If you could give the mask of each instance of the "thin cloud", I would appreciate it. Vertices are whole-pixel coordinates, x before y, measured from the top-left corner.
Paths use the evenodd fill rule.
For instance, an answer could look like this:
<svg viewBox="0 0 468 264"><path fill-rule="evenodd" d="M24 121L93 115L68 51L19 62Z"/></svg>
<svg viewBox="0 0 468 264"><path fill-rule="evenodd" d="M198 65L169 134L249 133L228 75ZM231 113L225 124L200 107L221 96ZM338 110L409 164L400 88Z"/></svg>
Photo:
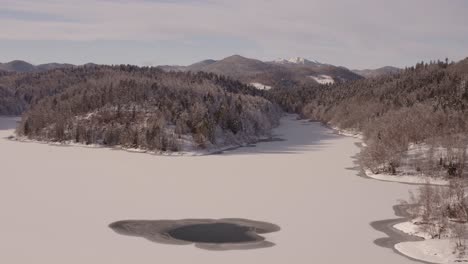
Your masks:
<svg viewBox="0 0 468 264"><path fill-rule="evenodd" d="M200 0L149 0L127 1L96 0L64 1L1 0L0 18L0 28L0 40L21 41L135 41L156 42L161 41L186 42L203 36L216 39L236 39L240 43L254 43L256 51L240 46L236 53L264 59L298 55L331 63L356 67L371 67L385 64L406 65L421 59L448 56L458 60L468 54L468 15L468 2L460 0L446 1L430 0L396 1L368 0L355 1L303 0L286 1L274 0L235 0L204 1ZM211 48L209 42L205 48L201 47L197 55L203 54L209 58ZM193 62L194 57L182 58L172 55L175 61ZM147 61L146 57L138 61ZM8 14L1 10L9 10Z"/></svg>

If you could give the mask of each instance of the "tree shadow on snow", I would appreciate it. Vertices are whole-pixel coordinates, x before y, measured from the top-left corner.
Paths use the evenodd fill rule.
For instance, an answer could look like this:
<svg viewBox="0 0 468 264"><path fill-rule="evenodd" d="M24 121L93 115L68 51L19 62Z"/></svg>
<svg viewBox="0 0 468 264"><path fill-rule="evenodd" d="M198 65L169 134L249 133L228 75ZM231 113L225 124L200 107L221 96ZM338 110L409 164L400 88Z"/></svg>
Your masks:
<svg viewBox="0 0 468 264"><path fill-rule="evenodd" d="M274 130L271 138L257 142L257 143L231 149L214 153L220 155L239 155L262 154L300 154L309 151L316 151L325 148L330 142L328 141L344 137L325 127L319 122L313 122L306 120L297 120L297 116L293 115L289 115L283 118L282 118L280 126Z"/></svg>
<svg viewBox="0 0 468 264"><path fill-rule="evenodd" d="M20 117L10 117L0 116L0 130L7 130L16 129L17 126L21 119Z"/></svg>

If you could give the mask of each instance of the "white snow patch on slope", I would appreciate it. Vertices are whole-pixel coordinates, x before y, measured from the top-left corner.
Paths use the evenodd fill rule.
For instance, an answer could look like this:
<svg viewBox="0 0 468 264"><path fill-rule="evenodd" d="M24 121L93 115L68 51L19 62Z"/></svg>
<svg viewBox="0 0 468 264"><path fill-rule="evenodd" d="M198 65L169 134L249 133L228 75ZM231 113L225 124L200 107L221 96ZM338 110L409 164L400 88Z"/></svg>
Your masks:
<svg viewBox="0 0 468 264"><path fill-rule="evenodd" d="M325 75L320 75L318 76L311 76L309 77L313 79L317 82L321 84L333 84L335 82L333 78L331 76Z"/></svg>
<svg viewBox="0 0 468 264"><path fill-rule="evenodd" d="M274 61L275 62L281 64L301 64L303 65L309 63L321 64L319 61L315 60L310 60L300 57L293 57L289 59L286 59L280 58Z"/></svg>
<svg viewBox="0 0 468 264"><path fill-rule="evenodd" d="M363 140L363 134L356 130L345 129L341 129L337 126L331 125L332 124L327 124L329 128L330 128L336 131L337 134L345 136L357 138ZM364 142L360 143L366 146L366 145Z"/></svg>
<svg viewBox="0 0 468 264"><path fill-rule="evenodd" d="M273 87L259 83L254 82L249 84L251 84L251 85L260 90L269 90Z"/></svg>

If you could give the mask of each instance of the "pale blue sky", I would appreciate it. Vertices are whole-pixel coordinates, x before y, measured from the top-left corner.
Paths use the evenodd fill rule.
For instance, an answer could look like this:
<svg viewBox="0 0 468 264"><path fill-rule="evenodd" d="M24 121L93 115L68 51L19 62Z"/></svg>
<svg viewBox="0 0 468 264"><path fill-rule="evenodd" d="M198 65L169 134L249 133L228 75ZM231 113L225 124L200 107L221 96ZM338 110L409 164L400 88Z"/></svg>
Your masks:
<svg viewBox="0 0 468 264"><path fill-rule="evenodd" d="M388 65L402 66L411 65L421 60L442 59L448 57L454 61L468 57L468 0L354 0L288 0L135 0L131 1L117 0L0 0L0 63L16 59L22 59L36 64L50 62L119 64L123 63L143 65L178 64L184 65L208 58L218 59L235 54L266 60L271 60L283 57L300 56L351 68L372 68Z"/></svg>

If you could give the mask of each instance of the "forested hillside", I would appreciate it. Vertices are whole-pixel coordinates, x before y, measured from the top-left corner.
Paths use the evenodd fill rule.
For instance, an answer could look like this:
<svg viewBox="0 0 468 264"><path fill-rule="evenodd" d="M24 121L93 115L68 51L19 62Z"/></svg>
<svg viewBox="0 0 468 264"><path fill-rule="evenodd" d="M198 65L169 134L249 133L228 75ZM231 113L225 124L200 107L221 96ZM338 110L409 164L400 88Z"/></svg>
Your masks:
<svg viewBox="0 0 468 264"><path fill-rule="evenodd" d="M166 73L153 68L141 68L133 66L95 66L72 69L64 69L29 75L16 74L3 76L0 81L11 102L21 106L13 110L12 114L30 108L23 115L22 122L16 133L32 139L63 142L70 141L87 144L99 144L151 150L176 151L188 148L204 148L212 146L220 146L250 142L268 134L273 127L277 125L280 114L279 109L269 101L260 96L262 92L236 81L212 74ZM6 111L13 108L9 106Z"/></svg>
<svg viewBox="0 0 468 264"><path fill-rule="evenodd" d="M331 82L343 82L364 78L354 73L346 68L327 64L323 64L316 61L311 61L301 58L295 58L296 61L290 60L283 60L268 62L243 57L238 55L234 55L218 61L212 60L206 60L187 66L159 66L158 68L168 71L176 71L207 72L231 77L248 84L251 83L258 83L278 88L288 88L303 84L318 84L317 79L325 77Z"/></svg>
<svg viewBox="0 0 468 264"><path fill-rule="evenodd" d="M395 67L389 66L379 68L375 69L354 70L353 71L353 72L366 78L374 78L386 75L392 75L397 74L401 72L401 69Z"/></svg>
<svg viewBox="0 0 468 264"><path fill-rule="evenodd" d="M0 63L0 71L23 73L40 72L61 68L70 68L75 67L75 66L71 64L62 63L51 63L36 65L31 64L27 62L19 60L15 60L7 63Z"/></svg>
<svg viewBox="0 0 468 264"><path fill-rule="evenodd" d="M106 78L118 71L122 72L143 74L151 78L160 75L170 75L176 78L185 74L171 73L166 74L159 70L154 68L140 68L136 66L100 66L91 64L89 65L71 68L56 69L39 73L18 73L0 72L0 92L3 96L0 97L1 102L0 107L0 115L19 115L41 99L45 97L57 94L75 84L85 82L89 80L94 80ZM231 79L218 76L211 74L199 73L197 78L207 78L221 85L230 92L243 93L254 95L263 95L262 91L251 88Z"/></svg>
<svg viewBox="0 0 468 264"><path fill-rule="evenodd" d="M345 130L351 130L362 133L368 146L362 153L362 159L366 166L376 172L383 171L395 172L410 147L415 144L423 145L434 156L440 157L437 169L446 171L451 175L463 175L466 152L468 125L468 59L457 63L440 62L422 63L396 74L326 85L304 84L284 89L279 88L268 91L261 91L235 80L210 73L165 72L156 68L129 66L100 66L94 65L65 69L57 69L39 73L16 73L0 72L0 115L13 115L25 112L18 134L34 139L60 141L74 141L87 144L119 145L154 150L177 150L192 141L199 147L218 146L251 141L267 134L278 122L280 110L274 105L279 104L286 111L299 113L302 117L321 121ZM423 164L417 169L430 171L434 165Z"/></svg>
<svg viewBox="0 0 468 264"><path fill-rule="evenodd" d="M18 115L24 112L31 105L36 103L41 99L47 96L54 95L61 92L70 86L87 80L103 78L109 69L105 67L87 66L70 69L59 69L38 73L0 73L0 93L2 93L0 108L0 115Z"/></svg>
<svg viewBox="0 0 468 264"><path fill-rule="evenodd" d="M394 172L401 163L402 158L411 144L426 144L430 151L435 152L442 147L446 153L437 164L452 175L461 175L464 169L466 152L468 125L468 58L458 63L435 62L427 64L420 63L394 76L385 76L357 81L319 87L311 86L304 86L286 90L272 90L269 95L271 100L277 102L286 110L300 113L303 117L324 122L343 129L362 132L368 146L362 154L362 159L367 166L375 171L387 171Z"/></svg>

